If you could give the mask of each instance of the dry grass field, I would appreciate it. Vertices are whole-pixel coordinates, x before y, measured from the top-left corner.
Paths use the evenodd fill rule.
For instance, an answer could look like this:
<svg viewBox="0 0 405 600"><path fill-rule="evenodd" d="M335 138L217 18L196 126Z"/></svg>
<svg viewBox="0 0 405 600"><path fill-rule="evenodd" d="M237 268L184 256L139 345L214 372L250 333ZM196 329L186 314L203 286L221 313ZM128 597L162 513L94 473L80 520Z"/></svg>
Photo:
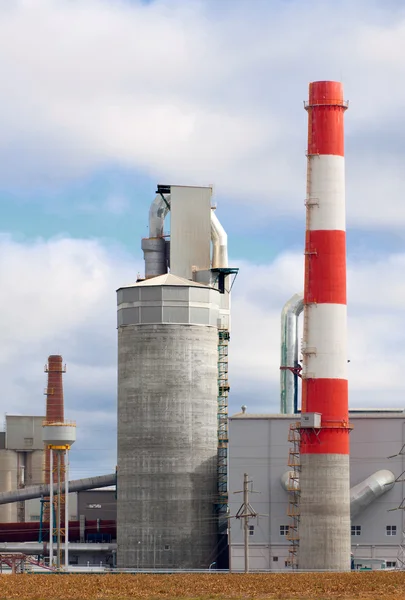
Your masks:
<svg viewBox="0 0 405 600"><path fill-rule="evenodd" d="M329 573L311 574L223 574L129 575L118 574L114 575L57 575L53 574L39 575L28 574L20 575L0 575L0 599L39 600L117 600L144 599L148 600L185 598L206 600L211 599L259 599L306 600L347 599L382 600L405 599L405 572L380 572L375 571L338 574Z"/></svg>

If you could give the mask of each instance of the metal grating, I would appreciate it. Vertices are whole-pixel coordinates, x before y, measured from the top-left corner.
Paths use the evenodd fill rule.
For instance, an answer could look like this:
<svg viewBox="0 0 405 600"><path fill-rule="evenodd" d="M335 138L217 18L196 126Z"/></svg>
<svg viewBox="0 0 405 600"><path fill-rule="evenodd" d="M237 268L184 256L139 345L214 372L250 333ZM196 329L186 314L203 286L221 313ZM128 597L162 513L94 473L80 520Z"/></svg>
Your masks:
<svg viewBox="0 0 405 600"><path fill-rule="evenodd" d="M229 392L228 371L228 346L230 338L229 330L219 329L218 334L218 406L217 410L218 428L217 474L217 490L218 494L217 507L219 516L226 515L228 504L228 492L227 488L228 472L228 396Z"/></svg>

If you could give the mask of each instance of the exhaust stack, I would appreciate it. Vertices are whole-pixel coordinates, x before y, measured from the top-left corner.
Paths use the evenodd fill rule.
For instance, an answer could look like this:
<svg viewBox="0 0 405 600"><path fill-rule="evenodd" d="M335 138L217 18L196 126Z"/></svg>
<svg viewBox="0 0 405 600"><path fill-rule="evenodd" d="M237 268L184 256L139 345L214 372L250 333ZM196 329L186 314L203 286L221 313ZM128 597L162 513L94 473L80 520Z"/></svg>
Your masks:
<svg viewBox="0 0 405 600"><path fill-rule="evenodd" d="M280 414L297 414L298 410L298 379L300 370L299 359L298 324L298 319L303 309L303 294L295 294L284 306L281 315L281 356L280 379Z"/></svg>
<svg viewBox="0 0 405 600"><path fill-rule="evenodd" d="M344 140L343 117L348 105L343 99L343 88L341 83L330 81L318 81L309 85L309 100L305 105L308 115L308 134L304 306L301 438L300 450L301 458L300 483L301 487L298 568L304 570L350 571L350 526L349 445L347 358L345 193Z"/></svg>

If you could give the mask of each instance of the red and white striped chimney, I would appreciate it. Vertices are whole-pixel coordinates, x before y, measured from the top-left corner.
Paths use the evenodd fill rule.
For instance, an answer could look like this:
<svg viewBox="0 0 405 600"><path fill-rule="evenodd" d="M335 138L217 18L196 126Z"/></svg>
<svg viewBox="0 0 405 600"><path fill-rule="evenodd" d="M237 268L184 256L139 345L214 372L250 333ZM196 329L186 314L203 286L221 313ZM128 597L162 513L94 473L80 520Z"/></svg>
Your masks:
<svg viewBox="0 0 405 600"><path fill-rule="evenodd" d="M346 263L344 132L344 113L348 105L343 99L343 88L341 83L330 81L320 81L309 84L309 102L304 104L309 117L308 129L305 264L302 393L302 413L321 413L321 428L301 428L301 462L300 485L301 489L298 568L308 570L324 569L343 571L350 570L350 545L349 428L348 417Z"/></svg>

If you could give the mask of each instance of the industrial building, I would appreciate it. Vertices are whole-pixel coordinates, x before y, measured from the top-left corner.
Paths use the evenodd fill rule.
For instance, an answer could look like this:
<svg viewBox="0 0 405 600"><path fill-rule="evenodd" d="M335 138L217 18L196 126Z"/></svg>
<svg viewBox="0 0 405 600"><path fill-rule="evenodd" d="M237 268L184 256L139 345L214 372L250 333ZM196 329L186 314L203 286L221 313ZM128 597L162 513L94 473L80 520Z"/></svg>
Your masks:
<svg viewBox="0 0 405 600"><path fill-rule="evenodd" d="M253 489L259 493L250 495L250 501L254 510L263 516L249 520L249 553L251 570L291 570L291 554L298 541L289 535L294 529L294 518L299 517L299 498L297 514L293 488L290 484L292 474L291 459L295 451L290 428L300 421L300 415L282 414L251 414L247 411L230 416L229 431L229 470L230 514L235 515L240 507L241 497L231 492L242 489L244 473L248 473ZM404 510L396 510L405 498L404 481L395 482L405 470L405 455L399 454L405 442L405 410L374 410L350 411L350 422L354 425L350 437L350 506L352 515L350 529L351 550L358 563L363 559L384 559L388 567L395 566L404 528ZM244 533L241 523L232 518L230 560L232 570L244 570ZM332 514L333 505L325 505L325 516Z"/></svg>
<svg viewBox="0 0 405 600"><path fill-rule="evenodd" d="M4 431L0 432L0 492L6 492L23 488L27 486L42 484L44 480L44 447L42 439L42 429L43 417L31 416L5 415ZM31 521L35 519L37 515L39 521L40 507L39 501L31 501L8 504L0 506L0 522L5 523Z"/></svg>
<svg viewBox="0 0 405 600"><path fill-rule="evenodd" d="M228 355L231 276L238 271L228 266L227 236L214 211L211 187L164 186L160 185L149 212L149 238L142 240L145 262L145 278L118 290L118 355L117 566L124 568L206 568L217 559L219 547L226 545L228 381ZM170 243L164 229L165 219L170 210Z"/></svg>
<svg viewBox="0 0 405 600"><path fill-rule="evenodd" d="M228 264L228 237L217 216L212 187L159 185L149 211L149 236L141 241L145 264L145 276L123 284L117 291L118 368L117 413L117 472L68 482L68 451L76 438L75 423L65 422L62 376L66 369L60 355L50 355L45 370L48 375L46 417L7 416L5 430L0 435L0 554L14 552L40 556L41 569L47 561L52 567L56 543L56 570L95 564L107 568L152 570L201 569L261 570L347 571L355 565L405 568L405 410L395 409L349 410L346 325L346 247L344 139L343 117L348 106L340 82L311 82L308 102L304 102L308 115L305 256L302 293L297 293L283 306L281 320L280 414L252 414L246 409L228 419L228 352L231 328L231 292L238 269ZM302 341L298 329L301 312L303 316ZM244 487L245 496L235 495Z"/></svg>

